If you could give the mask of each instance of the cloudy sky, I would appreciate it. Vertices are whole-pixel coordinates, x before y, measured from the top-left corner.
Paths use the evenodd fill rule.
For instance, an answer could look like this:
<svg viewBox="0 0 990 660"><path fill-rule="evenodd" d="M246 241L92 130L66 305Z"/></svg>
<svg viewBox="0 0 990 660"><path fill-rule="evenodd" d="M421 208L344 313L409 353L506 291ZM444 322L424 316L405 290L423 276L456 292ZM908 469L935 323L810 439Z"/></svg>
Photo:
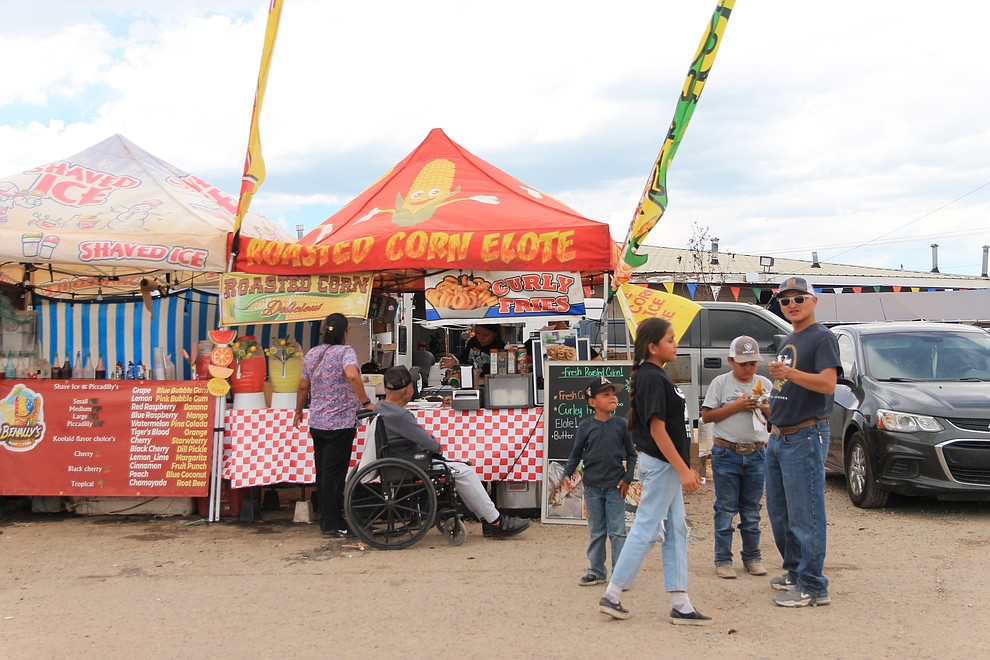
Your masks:
<svg viewBox="0 0 990 660"><path fill-rule="evenodd" d="M593 2L582 0L506 0L490 4L447 0L351 2L286 0L260 127L269 176L254 200L253 208L308 232L414 149L434 126L477 155L594 219L610 223L614 239L622 240L669 123L685 74L716 3L712 0ZM977 0L877 2L852 1L738 0L708 83L668 175L669 208L646 243L684 248L697 228L719 238L721 251L809 259L815 249L822 261L929 271L932 243L938 243L940 271L979 275L983 245L990 243L990 74L987 42L977 29L986 4ZM268 6L264 0L82 0L75 2L33 1L5 7L0 45L0 176L69 156L118 132L153 154L236 194L241 174Z"/></svg>

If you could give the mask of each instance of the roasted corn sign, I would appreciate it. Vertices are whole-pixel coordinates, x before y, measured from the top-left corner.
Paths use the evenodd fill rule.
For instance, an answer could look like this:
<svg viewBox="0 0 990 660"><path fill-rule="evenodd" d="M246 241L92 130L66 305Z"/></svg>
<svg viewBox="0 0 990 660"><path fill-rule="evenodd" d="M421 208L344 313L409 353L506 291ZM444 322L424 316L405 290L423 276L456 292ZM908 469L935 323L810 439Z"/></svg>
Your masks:
<svg viewBox="0 0 990 660"><path fill-rule="evenodd" d="M497 322L501 319L514 319L557 317L564 315L581 315L585 314L584 293L578 273L560 273L535 270L515 272L472 272L450 271L426 278L426 320L463 319Z"/></svg>
<svg viewBox="0 0 990 660"><path fill-rule="evenodd" d="M337 312L349 317L365 318L368 311L373 282L373 273L310 275L257 275L229 272L221 277L220 298L221 325L258 324L322 319L331 313Z"/></svg>
<svg viewBox="0 0 990 660"><path fill-rule="evenodd" d="M608 225L585 218L561 202L511 177L452 142L436 128L422 145L351 202L295 244L240 237L236 268L240 272L293 274L301 272L338 273L416 269L431 271L450 269L500 271L600 272L610 270L612 245Z"/></svg>

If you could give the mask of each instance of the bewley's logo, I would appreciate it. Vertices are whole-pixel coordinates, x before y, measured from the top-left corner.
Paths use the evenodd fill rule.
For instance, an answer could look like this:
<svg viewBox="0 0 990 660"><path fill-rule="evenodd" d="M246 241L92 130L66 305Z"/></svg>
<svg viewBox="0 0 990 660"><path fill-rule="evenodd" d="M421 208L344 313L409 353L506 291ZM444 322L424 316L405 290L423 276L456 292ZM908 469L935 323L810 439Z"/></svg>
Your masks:
<svg viewBox="0 0 990 660"><path fill-rule="evenodd" d="M43 439L45 432L43 409L43 397L39 394L21 384L16 384L7 397L0 401L0 445L11 451L20 452L30 451Z"/></svg>

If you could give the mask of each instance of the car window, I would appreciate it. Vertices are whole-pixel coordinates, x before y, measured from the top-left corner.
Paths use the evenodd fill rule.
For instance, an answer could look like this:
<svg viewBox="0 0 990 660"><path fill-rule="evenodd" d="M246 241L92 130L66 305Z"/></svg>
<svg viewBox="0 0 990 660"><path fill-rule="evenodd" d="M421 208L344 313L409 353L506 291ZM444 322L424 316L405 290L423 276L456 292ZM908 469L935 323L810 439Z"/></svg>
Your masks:
<svg viewBox="0 0 990 660"><path fill-rule="evenodd" d="M774 334L781 334L777 327L759 316L745 311L729 310L710 310L709 317L709 334L711 346L715 348L728 348L734 338L743 335L747 335L756 339L761 348L765 350L770 346L774 339Z"/></svg>
<svg viewBox="0 0 990 660"><path fill-rule="evenodd" d="M632 341L630 337L624 319L608 319L608 341L610 349L622 348L627 346L632 348ZM597 320L585 319L579 323L579 335L588 337L592 346L597 349L601 346L603 324Z"/></svg>
<svg viewBox="0 0 990 660"><path fill-rule="evenodd" d="M864 335L863 342L867 374L878 379L899 379L925 381L957 380L967 378L990 380L990 340L979 333L932 331L909 331Z"/></svg>
<svg viewBox="0 0 990 660"><path fill-rule="evenodd" d="M845 334L840 334L838 337L838 342L840 358L840 364L842 369L842 373L847 377L851 377L855 370L854 370L856 358L855 351L855 347L851 337Z"/></svg>

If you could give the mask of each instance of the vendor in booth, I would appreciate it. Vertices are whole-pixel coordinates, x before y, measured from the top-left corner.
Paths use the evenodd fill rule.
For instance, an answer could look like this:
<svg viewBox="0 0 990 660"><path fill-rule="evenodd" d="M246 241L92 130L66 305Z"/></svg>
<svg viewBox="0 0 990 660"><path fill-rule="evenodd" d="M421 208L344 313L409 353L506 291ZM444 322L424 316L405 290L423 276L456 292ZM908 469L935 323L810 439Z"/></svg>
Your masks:
<svg viewBox="0 0 990 660"><path fill-rule="evenodd" d="M473 335L468 341L458 357L448 354L440 359L439 364L442 369L450 369L459 364L472 365L480 370L483 376L490 372L490 354L491 350L504 351L506 344L502 336L502 327L497 324L476 325Z"/></svg>

